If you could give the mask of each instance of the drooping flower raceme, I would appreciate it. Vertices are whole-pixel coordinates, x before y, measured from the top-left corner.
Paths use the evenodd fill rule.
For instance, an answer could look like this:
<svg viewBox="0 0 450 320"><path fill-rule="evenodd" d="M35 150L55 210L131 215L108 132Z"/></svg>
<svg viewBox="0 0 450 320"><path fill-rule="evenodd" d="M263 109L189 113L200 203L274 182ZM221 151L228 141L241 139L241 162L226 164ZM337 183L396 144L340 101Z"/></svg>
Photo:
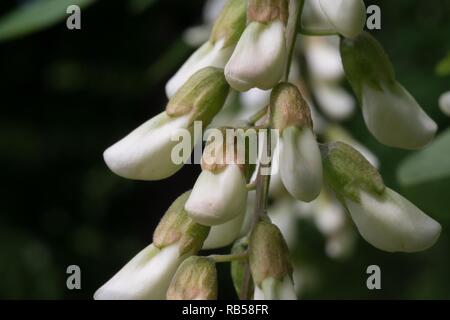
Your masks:
<svg viewBox="0 0 450 320"><path fill-rule="evenodd" d="M278 227L267 221L260 221L255 227L251 233L249 246L250 250L249 263L255 287L254 296L254 300L297 300L292 279L292 270L287 245Z"/></svg>
<svg viewBox="0 0 450 320"><path fill-rule="evenodd" d="M367 33L363 33L354 39L345 39L341 41L341 54L346 75L354 91L362 106L365 123L370 131L379 142L389 146L407 149L418 149L424 146L432 140L437 130L437 125L422 109L417 102L405 88L396 81L393 68L383 49L377 41Z"/></svg>
<svg viewBox="0 0 450 320"><path fill-rule="evenodd" d="M177 93L169 102L164 112L148 121L121 140L109 148L104 153L104 159L109 168L118 175L129 179L144 180L158 180L166 178L174 174L181 168L185 161L177 163L171 159L172 149L180 142L175 139L180 130L188 130L193 140L193 125L195 121L201 121L203 127L207 126L214 116L219 112L230 90L223 75L223 70L214 68L205 68L196 73ZM189 158L191 154L184 154L185 160ZM194 141L191 141L191 150L194 146Z"/></svg>
<svg viewBox="0 0 450 320"><path fill-rule="evenodd" d="M415 252L424 250L432 246L438 238L441 230L440 224L428 216L406 199L394 191L384 186L382 178L376 170L361 154L351 147L343 143L336 142L322 146L322 154L326 182L338 195L342 203L348 210L360 233L364 239L379 249L390 252Z"/></svg>
<svg viewBox="0 0 450 320"><path fill-rule="evenodd" d="M201 248L202 244L209 232L209 228L195 223L189 218L184 210L184 205L189 195L189 191L179 197L175 201L169 208L155 231L153 239L153 243L143 250L121 269L118 273L99 289L94 293L94 298L100 300L121 300L134 299L139 300L144 299L158 300L165 299L167 290L174 274L181 263L188 257L197 253Z"/></svg>
<svg viewBox="0 0 450 320"><path fill-rule="evenodd" d="M274 0L270 1L272 6L264 6L266 1L256 0L249 0L248 17L249 23L245 29L230 59L225 67L225 76L230 85L236 90L243 92L256 87L263 90L267 90L273 88L279 81L282 77L287 58L287 54L285 30L288 13L287 0Z"/></svg>
<svg viewBox="0 0 450 320"><path fill-rule="evenodd" d="M280 177L285 187L294 198L307 202L314 200L320 193L322 186L322 167L320 151L312 128L313 127L309 108L298 89L294 85L287 83L282 83L273 89L270 103L271 113L271 123L273 128L280 130L279 153L279 157Z"/></svg>
<svg viewBox="0 0 450 320"><path fill-rule="evenodd" d="M183 86L190 77L198 71L206 67L211 67L224 68L229 59L240 36L246 24L246 14L247 0L230 0L227 3L215 23L209 40L205 43L197 50L191 56L168 82L166 86L166 95L170 98Z"/></svg>

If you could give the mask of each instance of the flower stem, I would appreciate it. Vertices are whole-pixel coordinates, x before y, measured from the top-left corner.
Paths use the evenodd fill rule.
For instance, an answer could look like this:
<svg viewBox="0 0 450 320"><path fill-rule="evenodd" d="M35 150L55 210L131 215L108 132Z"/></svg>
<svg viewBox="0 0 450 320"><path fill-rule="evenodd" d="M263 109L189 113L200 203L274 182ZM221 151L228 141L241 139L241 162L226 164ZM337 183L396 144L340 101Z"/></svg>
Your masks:
<svg viewBox="0 0 450 320"><path fill-rule="evenodd" d="M257 121L261 119L262 117L266 115L268 110L268 106L265 106L250 117L247 122L251 125L255 125Z"/></svg>
<svg viewBox="0 0 450 320"><path fill-rule="evenodd" d="M271 161L266 165L259 164L258 169L257 176L255 180L256 188L256 201L251 229L250 232L251 233L258 221L267 215L267 209L269 193L270 177ZM301 23L301 17L305 0L290 0L290 10L293 14L289 18L287 29L287 39L288 57L285 71L284 80L288 81L292 61L295 50L295 46L298 28ZM249 264L247 264L244 274L240 297L241 300L246 300L250 299L251 295L249 291L250 287L250 281L252 281ZM272 158L272 148L270 132L268 132L266 141L267 151L267 157ZM254 120L253 124L267 112L267 106L252 117L250 121ZM262 173L262 169L268 170L263 175ZM250 246L248 250L252 250Z"/></svg>
<svg viewBox="0 0 450 320"><path fill-rule="evenodd" d="M217 263L230 262L238 260L243 260L248 258L248 252L246 251L243 252L235 254L223 255L209 255L208 258L212 259Z"/></svg>
<svg viewBox="0 0 450 320"><path fill-rule="evenodd" d="M301 16L303 11L305 0L291 0L289 9L292 13L290 15L287 27L287 39L288 57L286 65L284 80L288 82L292 60L295 50L295 46L297 38L297 34L298 30L301 25Z"/></svg>

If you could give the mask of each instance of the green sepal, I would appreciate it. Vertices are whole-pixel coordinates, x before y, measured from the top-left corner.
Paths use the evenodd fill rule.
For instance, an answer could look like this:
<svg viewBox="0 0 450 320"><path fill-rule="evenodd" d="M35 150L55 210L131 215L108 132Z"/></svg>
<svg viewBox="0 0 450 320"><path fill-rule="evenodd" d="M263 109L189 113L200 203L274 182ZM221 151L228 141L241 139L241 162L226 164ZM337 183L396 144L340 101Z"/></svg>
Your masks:
<svg viewBox="0 0 450 320"><path fill-rule="evenodd" d="M204 226L194 222L188 215L184 208L186 202L191 192L190 190L177 198L167 210L154 232L153 237L153 244L160 249L178 242L180 245L180 255L183 255L187 253L196 254L201 248L209 233L210 227Z"/></svg>
<svg viewBox="0 0 450 320"><path fill-rule="evenodd" d="M376 168L371 165L359 152L347 144L340 142L334 142L320 145L322 157L325 182L336 192L338 196L351 199L352 201L359 202L359 195L361 190L377 195L381 195L385 189L385 186L382 177L379 173Z"/></svg>
<svg viewBox="0 0 450 320"><path fill-rule="evenodd" d="M381 82L386 86L393 86L396 82L394 69L388 56L379 42L367 32L363 32L355 38L351 39L341 37L340 46L340 50L342 61L346 76L356 95L359 101L362 102L362 89L363 85L368 85L381 90Z"/></svg>
<svg viewBox="0 0 450 320"><path fill-rule="evenodd" d="M238 41L246 26L247 18L247 0L229 0L225 5L220 14L216 20L211 33L210 39L209 41L213 44L222 39L224 39L224 48L230 46L234 46Z"/></svg>
<svg viewBox="0 0 450 320"><path fill-rule="evenodd" d="M200 70L193 75L189 79L177 92L170 100L166 107L166 111L169 116L178 117L190 114L190 125L195 121L201 121L203 128L206 128L212 120L221 109L230 91L229 86L225 78L223 69L208 67Z"/></svg>

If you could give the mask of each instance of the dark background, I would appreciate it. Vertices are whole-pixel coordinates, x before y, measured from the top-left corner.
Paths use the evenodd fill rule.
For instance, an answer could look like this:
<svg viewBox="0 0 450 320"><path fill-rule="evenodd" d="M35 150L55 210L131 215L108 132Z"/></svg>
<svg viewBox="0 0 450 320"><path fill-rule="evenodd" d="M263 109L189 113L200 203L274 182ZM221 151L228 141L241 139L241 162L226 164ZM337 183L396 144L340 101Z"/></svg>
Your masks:
<svg viewBox="0 0 450 320"><path fill-rule="evenodd" d="M17 299L91 298L95 290L107 280L133 256L151 241L152 232L159 219L177 195L192 187L199 170L199 166L186 166L171 178L156 182L139 182L122 179L109 171L102 159L103 150L146 120L163 110L166 102L164 84L193 50L182 41L181 36L186 27L202 24L203 0L159 0L141 10L131 10L130 1L106 1L102 0L82 10L82 30L69 32L63 21L44 30L0 43L0 166L1 170L0 225L0 298ZM450 244L448 231L450 226L450 184L448 178L410 189L400 186L396 178L396 171L402 159L410 153L385 147L377 143L368 133L359 111L346 125L356 137L376 153L382 164L381 172L387 184L402 193L442 224L443 232L437 244L426 252L415 254L388 254L375 249L360 239L353 255L344 261L327 259L323 250L323 239L313 226L306 223L299 224L301 237L294 256L319 271L320 279L302 295L306 298L450 298ZM436 76L435 66L450 50L450 2L443 0L398 0L394 1L365 1L382 7L382 30L373 33L386 49L396 69L398 78L413 94L443 131L450 122L437 108L437 99L441 93L450 89L450 78ZM379 264L382 270L382 291L373 292L367 291L365 270L369 264ZM80 265L82 272L82 290L66 290L66 267L72 264ZM230 286L227 265L220 268L220 298L233 298L234 294ZM1 1L0 8L2 15L15 8L20 1Z"/></svg>

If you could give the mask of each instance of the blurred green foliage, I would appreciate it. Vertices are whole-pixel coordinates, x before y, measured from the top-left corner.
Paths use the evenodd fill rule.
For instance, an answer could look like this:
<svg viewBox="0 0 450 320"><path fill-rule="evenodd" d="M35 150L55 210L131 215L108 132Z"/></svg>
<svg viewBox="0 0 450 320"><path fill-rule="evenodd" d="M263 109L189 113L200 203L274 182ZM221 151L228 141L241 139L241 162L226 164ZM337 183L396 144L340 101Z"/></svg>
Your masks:
<svg viewBox="0 0 450 320"><path fill-rule="evenodd" d="M94 291L133 256L151 241L152 232L160 217L177 195L191 187L199 171L198 166L187 166L175 176L163 181L145 183L128 181L112 174L103 163L102 152L109 145L147 119L161 111L165 103L164 84L193 49L183 42L182 35L186 27L201 24L202 0L154 1L150 0L78 1L92 6L82 9L82 30L70 32L65 26L65 13L54 9L66 1L35 0L23 7L22 1L0 3L0 40L5 40L0 45L1 86L0 144L2 177L0 212L0 298L81 298L90 299ZM345 260L331 260L324 254L324 239L311 223L299 223L300 237L292 256L305 272L303 298L450 298L450 179L444 178L444 171L435 172L432 179L426 175L435 162L445 166L444 150L433 145L417 154L379 145L364 126L361 114L357 114L345 124L355 137L374 151L381 161L381 172L387 185L397 190L442 224L443 232L437 244L426 252L414 254L391 254L379 251L360 239L353 255ZM441 72L436 76L436 66L450 50L450 3L446 1L397 0L393 1L366 1L382 8L382 30L373 32L388 52L396 69L398 79L408 88L439 126L441 135L449 126L450 120L439 111L437 100L441 93L450 89L450 76ZM366 267L372 264L380 265L382 272L382 291L368 291L366 287ZM82 272L82 290L66 290L66 267L72 264L80 265ZM229 275L229 267L224 264L219 267L221 298L235 298ZM40 5L56 4L46 11ZM404 167L397 173L399 166L408 156ZM437 141L448 141L448 136Z"/></svg>

